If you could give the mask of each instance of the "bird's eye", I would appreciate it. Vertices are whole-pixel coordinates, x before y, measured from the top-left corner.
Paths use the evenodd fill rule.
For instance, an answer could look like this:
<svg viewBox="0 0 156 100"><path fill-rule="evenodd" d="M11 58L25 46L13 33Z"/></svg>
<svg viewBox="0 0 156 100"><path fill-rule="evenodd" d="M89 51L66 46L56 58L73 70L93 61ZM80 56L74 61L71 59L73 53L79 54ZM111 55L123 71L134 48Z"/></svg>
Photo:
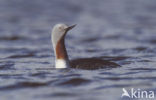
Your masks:
<svg viewBox="0 0 156 100"><path fill-rule="evenodd" d="M57 27L61 30L63 28L61 27Z"/></svg>
<svg viewBox="0 0 156 100"><path fill-rule="evenodd" d="M65 29L61 26L57 28L61 29L59 30L61 30Z"/></svg>

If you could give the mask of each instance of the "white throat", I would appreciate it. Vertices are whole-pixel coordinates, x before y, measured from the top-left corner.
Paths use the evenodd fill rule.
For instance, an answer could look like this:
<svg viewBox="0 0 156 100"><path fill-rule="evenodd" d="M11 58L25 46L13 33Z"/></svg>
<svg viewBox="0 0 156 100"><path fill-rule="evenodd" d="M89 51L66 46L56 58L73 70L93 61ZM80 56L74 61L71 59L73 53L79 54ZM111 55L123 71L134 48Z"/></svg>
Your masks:
<svg viewBox="0 0 156 100"><path fill-rule="evenodd" d="M70 66L69 61L62 59L56 59L55 62L55 67L58 68L69 68Z"/></svg>

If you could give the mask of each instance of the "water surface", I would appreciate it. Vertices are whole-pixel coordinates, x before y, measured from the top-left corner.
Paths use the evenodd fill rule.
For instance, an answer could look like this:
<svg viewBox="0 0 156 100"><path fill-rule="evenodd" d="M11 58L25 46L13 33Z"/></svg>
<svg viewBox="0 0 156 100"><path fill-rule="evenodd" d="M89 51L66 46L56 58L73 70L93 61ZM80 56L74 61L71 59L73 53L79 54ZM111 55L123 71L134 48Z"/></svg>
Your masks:
<svg viewBox="0 0 156 100"><path fill-rule="evenodd" d="M87 1L81 0L33 0L30 2L23 0L0 0L0 78L0 99L3 100L122 100L127 98L121 98L122 88L128 89L133 88L145 90L151 90L156 92L156 37L156 0L85 0ZM77 24L76 28L69 32L66 38L66 44L68 53L71 59L96 57L105 60L110 60L122 66L117 68L110 69L88 70L71 69L65 70L58 70L54 69L54 55L51 40L51 29L55 24L62 22L70 25L73 24Z"/></svg>

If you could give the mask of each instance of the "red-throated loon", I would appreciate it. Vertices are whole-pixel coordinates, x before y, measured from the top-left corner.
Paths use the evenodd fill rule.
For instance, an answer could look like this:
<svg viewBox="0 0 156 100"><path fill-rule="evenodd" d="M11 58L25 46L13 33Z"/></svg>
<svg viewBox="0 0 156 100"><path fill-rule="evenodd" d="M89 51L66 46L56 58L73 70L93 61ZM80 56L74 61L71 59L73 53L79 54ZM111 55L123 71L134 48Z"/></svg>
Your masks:
<svg viewBox="0 0 156 100"><path fill-rule="evenodd" d="M95 58L87 58L79 59L71 61L69 60L67 52L65 46L65 42L64 44L65 37L68 31L75 27L77 25L68 26L65 24L57 24L53 27L52 32L52 42L55 54L55 68L72 68L89 69L96 69L108 67L115 67L119 66L119 65L113 62L107 61L101 59Z"/></svg>

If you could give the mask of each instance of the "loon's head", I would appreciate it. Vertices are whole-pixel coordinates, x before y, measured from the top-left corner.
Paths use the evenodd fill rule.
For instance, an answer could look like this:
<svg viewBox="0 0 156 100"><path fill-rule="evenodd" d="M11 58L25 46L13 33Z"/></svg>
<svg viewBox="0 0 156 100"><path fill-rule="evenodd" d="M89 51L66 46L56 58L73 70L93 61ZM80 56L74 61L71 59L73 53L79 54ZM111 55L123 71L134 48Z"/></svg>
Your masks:
<svg viewBox="0 0 156 100"><path fill-rule="evenodd" d="M53 46L56 46L59 40L64 39L65 36L67 32L76 26L76 25L69 26L65 24L57 24L53 27L52 32L52 40Z"/></svg>

